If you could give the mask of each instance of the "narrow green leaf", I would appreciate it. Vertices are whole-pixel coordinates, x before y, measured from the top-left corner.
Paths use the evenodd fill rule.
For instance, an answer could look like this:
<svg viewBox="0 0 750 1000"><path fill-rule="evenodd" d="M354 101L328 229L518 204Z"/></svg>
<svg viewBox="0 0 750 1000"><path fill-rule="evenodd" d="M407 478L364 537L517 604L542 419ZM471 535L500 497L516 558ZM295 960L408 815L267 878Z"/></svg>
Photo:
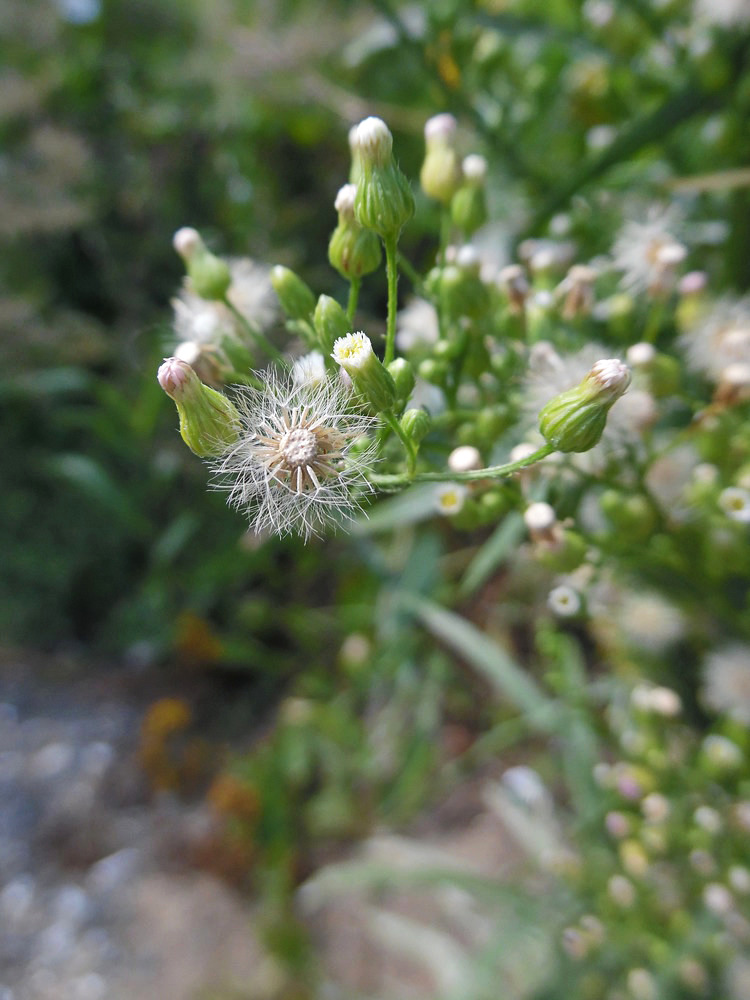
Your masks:
<svg viewBox="0 0 750 1000"><path fill-rule="evenodd" d="M492 686L496 692L506 698L522 711L533 716L532 723L545 730L550 728L554 712L554 704L512 657L495 642L482 633L477 627L460 616L432 602L412 594L401 594L401 603L404 608L411 611L430 632L470 663Z"/></svg>
<svg viewBox="0 0 750 1000"><path fill-rule="evenodd" d="M459 595L463 598L470 596L485 582L518 544L524 533L523 519L520 513L512 512L504 518L490 537L481 548L468 567L459 587Z"/></svg>
<svg viewBox="0 0 750 1000"><path fill-rule="evenodd" d="M406 524L415 523L426 519L435 513L435 484L424 484L406 490L392 499L381 502L365 517L360 518L353 528L353 534L368 535L383 531L390 531Z"/></svg>

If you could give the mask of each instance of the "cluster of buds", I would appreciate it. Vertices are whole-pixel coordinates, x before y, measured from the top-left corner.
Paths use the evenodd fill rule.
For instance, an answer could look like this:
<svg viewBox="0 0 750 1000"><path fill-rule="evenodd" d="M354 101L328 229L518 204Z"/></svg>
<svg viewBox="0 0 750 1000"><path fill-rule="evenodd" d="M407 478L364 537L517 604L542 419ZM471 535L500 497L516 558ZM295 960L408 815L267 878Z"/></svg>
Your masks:
<svg viewBox="0 0 750 1000"><path fill-rule="evenodd" d="M452 114L442 113L429 119L424 127L425 145L425 156L420 173L420 183L425 194L449 209L452 223L469 237L487 221L486 191L487 161L478 154L470 154L461 161L456 144L457 121Z"/></svg>

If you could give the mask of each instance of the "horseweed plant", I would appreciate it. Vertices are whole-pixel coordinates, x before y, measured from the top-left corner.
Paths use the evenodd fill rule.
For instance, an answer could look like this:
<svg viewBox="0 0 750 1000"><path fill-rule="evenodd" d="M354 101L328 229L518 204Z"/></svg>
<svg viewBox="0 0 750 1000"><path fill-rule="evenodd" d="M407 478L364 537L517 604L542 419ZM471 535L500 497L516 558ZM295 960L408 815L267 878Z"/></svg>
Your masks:
<svg viewBox="0 0 750 1000"><path fill-rule="evenodd" d="M618 359L600 359L557 394L547 392L539 420L540 440L501 464L486 464L480 450L495 458L495 442L513 421L512 383L527 358L532 331L527 329L526 288L522 272L488 281L472 245L453 246L453 236L467 237L487 219L484 192L486 162L475 153L461 160L455 145L456 121L446 113L428 121L425 132L427 150L420 178L425 193L442 205L443 227L436 265L422 282L398 251L399 234L414 214L415 202L409 182L392 157L392 136L384 121L370 116L353 129L351 182L343 185L335 201L339 221L329 243L329 261L350 284L346 308L325 294L319 297L291 270L276 266L269 275L290 332L307 346L308 354L284 357L266 335L268 324L262 308L255 315L235 303L247 299L231 265L213 254L194 229L182 228L173 241L187 268L186 294L201 301L204 310L195 309L194 331L159 369L159 383L177 404L183 441L199 456L208 458L231 503L247 511L252 528L278 534L296 533L306 538L351 519L368 493L393 492L418 482L438 481L437 508L447 516L461 513L465 527L497 519L496 483L554 453L589 451L601 438L610 408L630 385L630 369ZM382 361L367 333L353 329L361 281L379 267L383 243L388 293L385 341ZM398 344L397 287L399 269L403 269L425 296L425 308L436 315L437 337L433 343ZM582 314L592 280L570 270L562 313L571 316ZM468 462L449 446L468 438L475 442ZM253 368L259 353L271 358L271 367L261 371ZM182 335L186 331L185 295L179 303ZM421 450L431 437L440 448ZM231 399L219 390L234 383ZM445 443L453 454L445 467Z"/></svg>

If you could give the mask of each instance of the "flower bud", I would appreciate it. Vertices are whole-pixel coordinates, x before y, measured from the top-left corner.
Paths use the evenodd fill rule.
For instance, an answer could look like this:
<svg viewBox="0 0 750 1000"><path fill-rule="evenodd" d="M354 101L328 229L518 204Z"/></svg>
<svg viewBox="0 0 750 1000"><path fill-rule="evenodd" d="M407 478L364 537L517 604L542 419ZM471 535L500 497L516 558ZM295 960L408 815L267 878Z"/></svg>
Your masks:
<svg viewBox="0 0 750 1000"><path fill-rule="evenodd" d="M190 227L183 227L174 234L173 245L178 254L182 257L193 289L199 297L209 300L223 300L231 283L231 274L227 264L208 250L198 232Z"/></svg>
<svg viewBox="0 0 750 1000"><path fill-rule="evenodd" d="M407 179L392 159L392 136L386 124L380 118L370 117L359 124L353 142L362 173L358 183L355 201L355 214L360 225L375 232L384 239L397 238L406 222L413 216L415 208L414 198Z"/></svg>
<svg viewBox="0 0 750 1000"><path fill-rule="evenodd" d="M462 181L462 170L460 161L454 146L456 127L456 120L451 114L441 114L429 119L425 126L426 155L420 173L420 183L426 195L444 204L449 204Z"/></svg>
<svg viewBox="0 0 750 1000"><path fill-rule="evenodd" d="M475 471L483 468L484 464L480 453L478 449L471 445L463 445L456 448L449 454L447 462L448 468L453 472L458 472Z"/></svg>
<svg viewBox="0 0 750 1000"><path fill-rule="evenodd" d="M348 184L340 189L336 199L335 206L339 214L338 224L331 236L328 248L328 256L331 264L345 279L359 278L376 270L380 265L382 254L380 243L375 232L360 225L355 216L354 207L356 188L354 184Z"/></svg>
<svg viewBox="0 0 750 1000"><path fill-rule="evenodd" d="M399 403L404 404L407 402L415 386L415 376L412 365L405 358L397 358L386 367L389 373L393 379L396 391L396 398Z"/></svg>
<svg viewBox="0 0 750 1000"><path fill-rule="evenodd" d="M417 444L419 444L430 430L431 423L431 419L429 414L426 410L413 408L406 411L401 418L400 423L402 428L409 438Z"/></svg>
<svg viewBox="0 0 750 1000"><path fill-rule="evenodd" d="M488 217L485 188L487 163L483 156L472 154L464 159L462 166L463 182L454 195L451 201L451 215L453 223L461 230L470 236L486 222Z"/></svg>
<svg viewBox="0 0 750 1000"><path fill-rule="evenodd" d="M552 399L542 410L539 416L539 427L547 442L561 452L582 452L588 450L598 443L604 430L608 411L616 400L624 393L630 383L631 377L629 368L617 359L598 361L578 386Z"/></svg>
<svg viewBox="0 0 750 1000"><path fill-rule="evenodd" d="M440 301L446 312L454 319L463 316L477 317L486 309L488 296L487 290L479 274L479 260L473 247L461 247L455 263L447 264L440 272L439 289Z"/></svg>
<svg viewBox="0 0 750 1000"><path fill-rule="evenodd" d="M306 283L287 267L277 265L272 268L270 279L284 313L290 320L308 320L315 309L316 303L314 294Z"/></svg>
<svg viewBox="0 0 750 1000"><path fill-rule="evenodd" d="M374 352L369 338L362 332L357 332L338 339L334 342L332 357L347 373L352 379L356 388L368 401L376 412L390 411L396 399L396 391L393 379Z"/></svg>
<svg viewBox="0 0 750 1000"><path fill-rule="evenodd" d="M431 358L427 358L420 362L417 370L419 377L428 382L435 385L442 385L446 380L450 370L448 364L444 361Z"/></svg>
<svg viewBox="0 0 750 1000"><path fill-rule="evenodd" d="M239 413L227 397L203 384L188 363L176 358L168 358L159 368L157 377L161 388L175 401L180 419L180 433L187 446L197 455L201 457L221 455L237 441L239 433Z"/></svg>
<svg viewBox="0 0 750 1000"><path fill-rule="evenodd" d="M326 355L330 354L335 340L346 336L350 328L350 324L345 311L337 301L329 296L321 294L319 298L313 314L313 325L318 338L319 347Z"/></svg>

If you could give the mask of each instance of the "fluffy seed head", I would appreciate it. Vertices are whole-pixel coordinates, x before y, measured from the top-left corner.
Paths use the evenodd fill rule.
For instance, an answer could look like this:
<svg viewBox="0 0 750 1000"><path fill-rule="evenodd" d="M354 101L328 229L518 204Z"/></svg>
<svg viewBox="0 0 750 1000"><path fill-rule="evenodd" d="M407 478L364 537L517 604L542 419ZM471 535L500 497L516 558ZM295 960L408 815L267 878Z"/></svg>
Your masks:
<svg viewBox="0 0 750 1000"><path fill-rule="evenodd" d="M358 495L370 490L365 473L374 459L372 445L355 449L376 421L354 408L350 394L339 379L301 380L266 372L263 376L264 390L243 387L237 401L242 429L237 444L214 464L218 488L227 490L229 503L245 510L255 531L268 530L280 535L299 533L306 539L353 517L359 508Z"/></svg>

